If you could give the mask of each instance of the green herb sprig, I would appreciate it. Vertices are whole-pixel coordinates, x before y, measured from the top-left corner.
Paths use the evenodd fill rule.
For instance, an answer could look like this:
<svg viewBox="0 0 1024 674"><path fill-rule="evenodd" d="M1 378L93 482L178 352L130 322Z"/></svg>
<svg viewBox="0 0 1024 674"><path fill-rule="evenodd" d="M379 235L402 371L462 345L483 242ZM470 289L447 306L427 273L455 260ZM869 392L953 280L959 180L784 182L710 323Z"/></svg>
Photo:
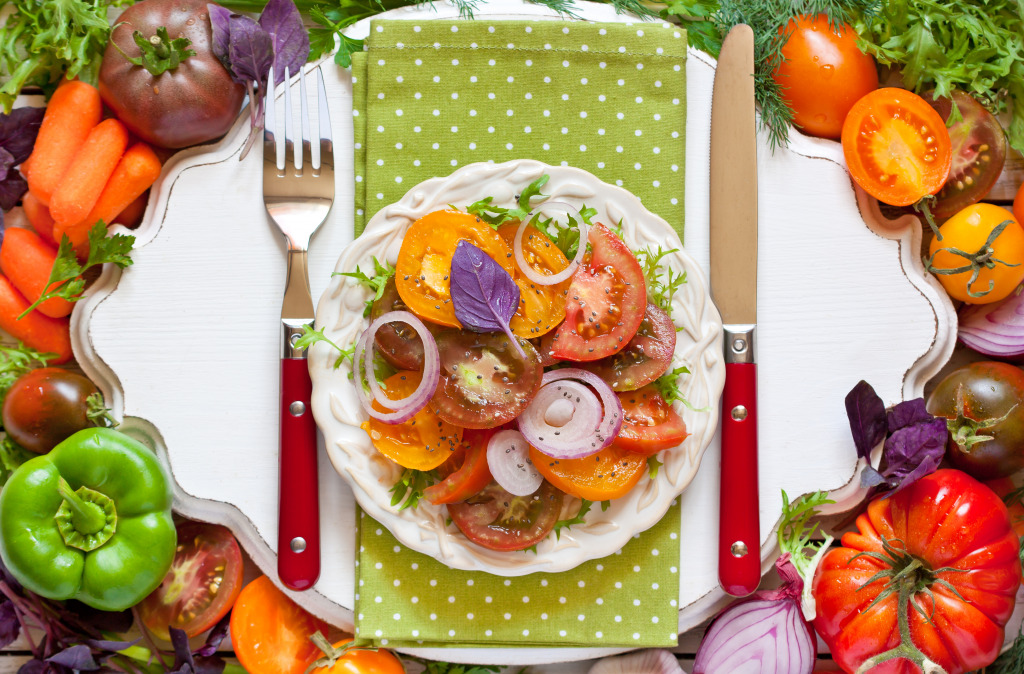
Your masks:
<svg viewBox="0 0 1024 674"><path fill-rule="evenodd" d="M801 605L806 620L813 620L815 612L815 603L811 593L812 581L815 570L834 539L831 535L825 535L822 541L812 541L813 536L818 532L818 524L811 521L817 516L820 506L835 503L828 496L828 492L820 491L805 495L791 503L785 491L782 490L783 508L782 521L776 534L780 552L790 554L792 563L804 582Z"/></svg>
<svg viewBox="0 0 1024 674"><path fill-rule="evenodd" d="M584 524L584 518L591 508L593 503L585 499L581 499L581 504L579 509L575 516L571 518L557 521L554 526L553 530L556 536L556 540L560 538L560 534L563 529L567 529L575 525L579 525Z"/></svg>
<svg viewBox="0 0 1024 674"><path fill-rule="evenodd" d="M663 250L659 244L656 249L646 248L637 252L636 256L643 272L646 281L647 297L648 301L653 303L671 316L672 309L671 305L674 295L687 281L687 272L677 272L662 261L667 255L678 251L678 249Z"/></svg>
<svg viewBox="0 0 1024 674"><path fill-rule="evenodd" d="M399 479L389 491L392 495L391 506L398 506L400 511L410 508L415 509L423 497L424 490L438 482L440 478L435 470L427 471L422 471L406 468Z"/></svg>
<svg viewBox="0 0 1024 674"><path fill-rule="evenodd" d="M546 199L549 195L541 194L541 189L548 181L550 176L544 174L526 186L517 198L517 208L505 208L492 205L493 197L487 197L471 204L465 209L469 213L475 215L495 229L508 222L519 222L528 217L532 209L530 201L534 198Z"/></svg>
<svg viewBox="0 0 1024 674"><path fill-rule="evenodd" d="M379 261L374 255L372 258L374 269L369 275L361 271L358 265L355 272L334 272L331 276L341 276L355 279L360 284L374 292L374 296L366 301L363 314L364 318L369 316L374 303L382 297L388 281L395 273L395 267L388 263Z"/></svg>
<svg viewBox="0 0 1024 674"><path fill-rule="evenodd" d="M18 316L19 320L28 314L40 304L50 298L59 297L71 302L78 302L85 287L85 280L80 276L86 271L95 266L107 263L112 263L123 269L133 263L129 255L136 238L131 235L116 234L107 238L107 226L101 220L88 232L89 254L84 265L80 264L69 238L64 234L58 248L57 255L42 295Z"/></svg>
<svg viewBox="0 0 1024 674"><path fill-rule="evenodd" d="M17 379L28 372L39 367L44 367L48 361L56 358L56 354L39 352L19 342L17 346L0 346L0 402L5 398L10 388Z"/></svg>

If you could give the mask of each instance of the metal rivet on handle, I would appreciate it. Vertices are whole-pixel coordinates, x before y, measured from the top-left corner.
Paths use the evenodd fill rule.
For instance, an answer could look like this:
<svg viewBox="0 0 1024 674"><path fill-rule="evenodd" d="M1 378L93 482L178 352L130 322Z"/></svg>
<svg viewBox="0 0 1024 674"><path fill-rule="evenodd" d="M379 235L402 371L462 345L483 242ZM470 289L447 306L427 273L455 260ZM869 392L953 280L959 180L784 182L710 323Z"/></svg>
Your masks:
<svg viewBox="0 0 1024 674"><path fill-rule="evenodd" d="M305 550L307 545L305 539L301 537L296 537L291 540L290 545L293 552L300 553Z"/></svg>
<svg viewBox="0 0 1024 674"><path fill-rule="evenodd" d="M741 337L738 337L733 340L732 345L732 350L736 353L743 353L747 348L747 341Z"/></svg>
<svg viewBox="0 0 1024 674"><path fill-rule="evenodd" d="M742 541L738 541L733 543L731 547L731 552L734 557L741 558L748 554L748 548L746 544Z"/></svg>
<svg viewBox="0 0 1024 674"><path fill-rule="evenodd" d="M292 415L296 417L302 416L305 412L306 408L305 404L301 401L294 401L289 405L289 410Z"/></svg>
<svg viewBox="0 0 1024 674"><path fill-rule="evenodd" d="M731 410L731 416L734 420L741 421L747 417L747 409L742 405L738 405Z"/></svg>

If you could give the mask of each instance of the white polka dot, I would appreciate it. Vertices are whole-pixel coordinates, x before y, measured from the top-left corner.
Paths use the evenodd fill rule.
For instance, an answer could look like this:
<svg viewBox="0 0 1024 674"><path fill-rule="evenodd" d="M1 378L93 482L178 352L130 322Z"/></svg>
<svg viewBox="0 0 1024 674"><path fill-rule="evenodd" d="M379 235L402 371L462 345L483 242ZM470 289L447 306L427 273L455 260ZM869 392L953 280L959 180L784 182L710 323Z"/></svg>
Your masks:
<svg viewBox="0 0 1024 674"><path fill-rule="evenodd" d="M550 145L548 143L544 143L542 146L543 151L544 150L548 150L550 149Z"/></svg>
<svg viewBox="0 0 1024 674"><path fill-rule="evenodd" d="M507 44L507 48L510 49L514 49L515 47L514 43L511 43L511 42Z"/></svg>
<svg viewBox="0 0 1024 674"><path fill-rule="evenodd" d="M492 601L492 597L488 596L486 596L485 599L485 603L491 603Z"/></svg>
<svg viewBox="0 0 1024 674"><path fill-rule="evenodd" d="M493 33L495 30L496 29L492 26L489 26L488 28L488 32Z"/></svg>
<svg viewBox="0 0 1024 674"><path fill-rule="evenodd" d="M580 148L579 148L581 152L585 152L587 148L587 146L585 145L580 145Z"/></svg>
<svg viewBox="0 0 1024 674"><path fill-rule="evenodd" d="M505 586L507 587L511 585L511 580L507 579L506 578L503 582L504 586Z"/></svg>
<svg viewBox="0 0 1024 674"><path fill-rule="evenodd" d="M524 636L528 636L529 635L529 631L528 629L524 629L522 632L523 637Z"/></svg>
<svg viewBox="0 0 1024 674"><path fill-rule="evenodd" d="M419 165L420 167L421 161L418 159L417 159L413 161L413 165L418 167Z"/></svg>
<svg viewBox="0 0 1024 674"><path fill-rule="evenodd" d="M635 131L635 136L639 137L640 136L642 135L642 130L638 129L636 130Z"/></svg>
<svg viewBox="0 0 1024 674"><path fill-rule="evenodd" d="M644 66L643 65L642 63L638 63L636 66L636 67L638 70L642 70Z"/></svg>
<svg viewBox="0 0 1024 674"><path fill-rule="evenodd" d="M510 620L511 618L511 614L509 613L505 613L503 617L504 617L505 620Z"/></svg>
<svg viewBox="0 0 1024 674"><path fill-rule="evenodd" d="M673 198L670 200L672 205L674 205L678 204L678 200L677 198ZM676 571L675 567L672 567L671 573L676 573Z"/></svg>
<svg viewBox="0 0 1024 674"><path fill-rule="evenodd" d="M524 133L531 133L532 129L530 126L526 126L525 128L524 126Z"/></svg>
<svg viewBox="0 0 1024 674"><path fill-rule="evenodd" d="M440 115L440 111L437 109L436 109L432 111L433 116L438 116Z"/></svg>
<svg viewBox="0 0 1024 674"><path fill-rule="evenodd" d="M624 118L624 113L620 112L619 111L616 115L617 118L621 120Z"/></svg>
<svg viewBox="0 0 1024 674"><path fill-rule="evenodd" d="M542 114L543 114L544 117L549 117L550 115L550 111L548 110L544 110Z"/></svg>
<svg viewBox="0 0 1024 674"><path fill-rule="evenodd" d="M672 101L673 105L678 105L681 99L675 98Z"/></svg>
<svg viewBox="0 0 1024 674"><path fill-rule="evenodd" d="M432 579L429 581L429 585L433 587L437 585L437 583L436 579Z"/></svg>
<svg viewBox="0 0 1024 674"><path fill-rule="evenodd" d="M568 60L563 60L562 64L564 68L565 67L569 67L570 63Z"/></svg>
<svg viewBox="0 0 1024 674"><path fill-rule="evenodd" d="M621 187L623 185L623 181L620 179L615 181L616 185Z"/></svg>
<svg viewBox="0 0 1024 674"><path fill-rule="evenodd" d="M634 633L633 635L633 639L636 640L637 640L640 638L640 634L638 633Z"/></svg>
<svg viewBox="0 0 1024 674"><path fill-rule="evenodd" d="M451 128L451 132L453 133L457 133L458 131L458 127L456 126L452 126Z"/></svg>
<svg viewBox="0 0 1024 674"><path fill-rule="evenodd" d="M677 606L677 601L674 599L670 601L670 606L675 607Z"/></svg>
<svg viewBox="0 0 1024 674"><path fill-rule="evenodd" d="M379 629L375 631L375 635L378 637L381 637L383 633L382 634L382 630L379 630Z"/></svg>
<svg viewBox="0 0 1024 674"><path fill-rule="evenodd" d="M399 613L395 613L393 616L394 621L395 620L399 620L401 619L401 615Z"/></svg>
<svg viewBox="0 0 1024 674"><path fill-rule="evenodd" d="M652 185L655 187L660 187L660 181L656 180L654 180L653 182L652 180Z"/></svg>
<svg viewBox="0 0 1024 674"><path fill-rule="evenodd" d="M493 126L489 126L488 128L488 132L490 133L494 133L495 130Z"/></svg>
<svg viewBox="0 0 1024 674"><path fill-rule="evenodd" d="M473 620L474 618L474 614L472 613L468 613L466 617L467 617L468 620Z"/></svg>
<svg viewBox="0 0 1024 674"><path fill-rule="evenodd" d="M420 92L415 92L414 94L414 98L418 100L419 99L423 96L422 95Z"/></svg>
<svg viewBox="0 0 1024 674"><path fill-rule="evenodd" d="M377 96L379 100L385 98L385 94L382 92L377 94Z"/></svg>
<svg viewBox="0 0 1024 674"><path fill-rule="evenodd" d="M355 143L354 146L355 150L356 148L357 150L362 148L362 144L360 143Z"/></svg>
<svg viewBox="0 0 1024 674"><path fill-rule="evenodd" d="M526 92L524 95L525 99L530 100L532 99L532 93L530 92Z"/></svg>
<svg viewBox="0 0 1024 674"><path fill-rule="evenodd" d="M413 27L414 32L419 32L421 31L421 27L418 25L417 25ZM378 27L378 31L382 30L382 28Z"/></svg>
<svg viewBox="0 0 1024 674"><path fill-rule="evenodd" d="M564 604L566 603L566 598L564 597L560 597L559 599L559 603Z"/></svg>
<svg viewBox="0 0 1024 674"><path fill-rule="evenodd" d="M476 83L478 80L477 76L474 75L470 77L470 82L472 83Z"/></svg>
<svg viewBox="0 0 1024 674"><path fill-rule="evenodd" d="M675 532L671 532L673 533L670 533L670 539L675 540L679 537L678 536Z"/></svg>
<svg viewBox="0 0 1024 674"><path fill-rule="evenodd" d="M654 147L652 151L654 155L655 154L659 154L660 152L660 148L658 147Z"/></svg>
<svg viewBox="0 0 1024 674"><path fill-rule="evenodd" d="M437 149L439 149L439 143L436 143L436 142L432 144L432 148L436 150Z"/></svg>
<svg viewBox="0 0 1024 674"><path fill-rule="evenodd" d="M563 101L568 101L569 99L569 95L567 94L562 94L561 98L562 98Z"/></svg>
<svg viewBox="0 0 1024 674"><path fill-rule="evenodd" d="M507 150L512 150L513 148L513 144L511 143L506 143L505 147L506 147Z"/></svg>
<svg viewBox="0 0 1024 674"><path fill-rule="evenodd" d="M508 117L509 116L513 116L514 115L514 111L510 109L508 109L506 113Z"/></svg>
<svg viewBox="0 0 1024 674"><path fill-rule="evenodd" d="M488 63L490 66L494 66L496 62L494 59L490 59Z"/></svg>
<svg viewBox="0 0 1024 674"><path fill-rule="evenodd" d="M562 127L561 132L563 135L568 134L569 131L567 127Z"/></svg>
<svg viewBox="0 0 1024 674"><path fill-rule="evenodd" d="M475 150L477 146L476 143L470 143L468 147L472 150Z"/></svg>
<svg viewBox="0 0 1024 674"><path fill-rule="evenodd" d="M377 129L378 132L382 132L384 131L384 127L382 126L378 126Z"/></svg>
<svg viewBox="0 0 1024 674"><path fill-rule="evenodd" d="M622 583L618 581L614 583L614 585L616 589L621 589L622 587Z"/></svg>
<svg viewBox="0 0 1024 674"><path fill-rule="evenodd" d="M596 604L599 605L603 605L603 599L602 597L598 597L595 601Z"/></svg>
<svg viewBox="0 0 1024 674"><path fill-rule="evenodd" d="M523 596L522 599L523 603L528 603L529 601L529 597L527 596Z"/></svg>
<svg viewBox="0 0 1024 674"><path fill-rule="evenodd" d="M618 86L624 86L625 82L623 79L618 79L617 82Z"/></svg>
<svg viewBox="0 0 1024 674"><path fill-rule="evenodd" d="M624 53L626 51L626 47L625 46L621 46L617 49L620 53Z"/></svg>
<svg viewBox="0 0 1024 674"><path fill-rule="evenodd" d="M635 606L639 606L641 603L639 599L634 599L633 601L633 605Z"/></svg>
<svg viewBox="0 0 1024 674"><path fill-rule="evenodd" d="M382 568L382 564L381 562L377 562L375 565L375 568L379 570L380 569Z"/></svg>
<svg viewBox="0 0 1024 674"><path fill-rule="evenodd" d="M412 604L418 603L419 599L417 596L413 596L410 600Z"/></svg>
<svg viewBox="0 0 1024 674"><path fill-rule="evenodd" d="M384 164L384 163L383 159L378 159L375 163L379 166L383 166ZM379 568L381 567L376 567Z"/></svg>
<svg viewBox="0 0 1024 674"><path fill-rule="evenodd" d="M524 62L527 67L532 66L532 60L528 59Z"/></svg>
<svg viewBox="0 0 1024 674"><path fill-rule="evenodd" d="M411 635L414 637L418 637L419 635L419 630L415 630L415 629L411 631Z"/></svg>
<svg viewBox="0 0 1024 674"><path fill-rule="evenodd" d="M532 31L532 27L530 26L526 26L525 28L525 32L527 33L531 33Z"/></svg>
<svg viewBox="0 0 1024 674"><path fill-rule="evenodd" d="M560 636L565 637L566 635L566 631L564 630L560 630L559 633Z"/></svg>
<svg viewBox="0 0 1024 674"><path fill-rule="evenodd" d="M435 83L439 83L440 81L440 77L435 75L433 78L433 80Z"/></svg>
<svg viewBox="0 0 1024 674"><path fill-rule="evenodd" d="M659 618L657 616L653 616L651 619L652 623L656 623L655 624L659 622Z"/></svg>
<svg viewBox="0 0 1024 674"><path fill-rule="evenodd" d="M454 637L456 633L457 632L453 629L449 630L448 634L450 637Z"/></svg>
<svg viewBox="0 0 1024 674"><path fill-rule="evenodd" d="M655 81L655 87L661 87L662 85L663 84L659 81Z"/></svg>
<svg viewBox="0 0 1024 674"><path fill-rule="evenodd" d="M382 603L382 597L378 596L376 596L374 600L376 604L377 603Z"/></svg>
<svg viewBox="0 0 1024 674"><path fill-rule="evenodd" d="M603 162L598 162L597 166L600 170L601 169L605 168L605 163Z"/></svg>
<svg viewBox="0 0 1024 674"><path fill-rule="evenodd" d="M599 63L599 68L603 69L606 68L606 62L603 62L603 61Z"/></svg>
<svg viewBox="0 0 1024 674"><path fill-rule="evenodd" d="M585 619L585 615L583 614L579 614L578 616L578 620L580 621L584 621Z"/></svg>
<svg viewBox="0 0 1024 674"><path fill-rule="evenodd" d="M429 616L430 620L435 621L437 617L435 613L431 613Z"/></svg>
<svg viewBox="0 0 1024 674"><path fill-rule="evenodd" d="M678 171L678 165L674 164L672 164L670 168L674 172Z"/></svg>
<svg viewBox="0 0 1024 674"><path fill-rule="evenodd" d="M587 116L587 112L585 111L581 111L578 115L582 118L586 118Z"/></svg>
<svg viewBox="0 0 1024 674"><path fill-rule="evenodd" d="M638 97L635 98L635 102L637 103L641 103L643 102L643 98L638 96Z"/></svg>
<svg viewBox="0 0 1024 674"><path fill-rule="evenodd" d="M642 167L643 166L639 163L635 163L634 166L635 170L640 170Z"/></svg>
<svg viewBox="0 0 1024 674"><path fill-rule="evenodd" d="M621 153L623 152L623 148L620 144L620 146L616 146L616 152Z"/></svg>
<svg viewBox="0 0 1024 674"><path fill-rule="evenodd" d="M452 159L450 163L453 167L458 165L458 161L454 159Z"/></svg>
<svg viewBox="0 0 1024 674"><path fill-rule="evenodd" d="M582 588L585 587L585 581L581 580L579 581L578 582L578 587Z"/></svg>
<svg viewBox="0 0 1024 674"><path fill-rule="evenodd" d="M472 579L468 579L467 582L467 586L472 586L474 585L474 581Z"/></svg>
<svg viewBox="0 0 1024 674"><path fill-rule="evenodd" d="M454 603L455 601L455 597L453 596L449 596L448 598L448 602L450 603Z"/></svg>
<svg viewBox="0 0 1024 674"><path fill-rule="evenodd" d="M617 623L622 621L622 620L621 616L617 615L614 617L614 621L617 622Z"/></svg>
<svg viewBox="0 0 1024 674"><path fill-rule="evenodd" d="M422 65L422 60L420 59L416 59L414 62L416 66Z"/></svg>
<svg viewBox="0 0 1024 674"><path fill-rule="evenodd" d="M660 554L658 549L652 549L651 552L652 556L657 556Z"/></svg>

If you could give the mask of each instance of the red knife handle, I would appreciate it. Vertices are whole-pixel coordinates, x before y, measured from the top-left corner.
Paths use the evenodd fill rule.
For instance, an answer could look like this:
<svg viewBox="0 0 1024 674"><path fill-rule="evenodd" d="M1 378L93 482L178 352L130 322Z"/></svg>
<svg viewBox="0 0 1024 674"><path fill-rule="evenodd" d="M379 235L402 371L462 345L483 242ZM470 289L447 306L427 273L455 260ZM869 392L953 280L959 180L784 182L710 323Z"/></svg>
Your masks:
<svg viewBox="0 0 1024 674"><path fill-rule="evenodd" d="M278 574L283 584L292 590L306 590L313 586L320 574L320 547L317 450L317 429L310 407L312 388L306 358L281 358L279 524L278 549Z"/></svg>
<svg viewBox="0 0 1024 674"><path fill-rule="evenodd" d="M761 579L757 450L756 377L756 363L726 363L726 377L722 400L720 521L719 528L719 578L722 588L731 595L746 596L756 589Z"/></svg>

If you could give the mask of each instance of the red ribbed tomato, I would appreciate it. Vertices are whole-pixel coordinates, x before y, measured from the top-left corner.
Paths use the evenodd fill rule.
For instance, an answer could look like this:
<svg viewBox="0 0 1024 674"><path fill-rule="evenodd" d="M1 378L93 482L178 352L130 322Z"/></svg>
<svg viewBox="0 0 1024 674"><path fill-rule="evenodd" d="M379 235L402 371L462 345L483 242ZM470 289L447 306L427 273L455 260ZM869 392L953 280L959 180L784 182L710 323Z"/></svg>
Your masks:
<svg viewBox="0 0 1024 674"><path fill-rule="evenodd" d="M958 674L988 665L997 657L1004 640L1004 627L1012 613L1021 576L1017 534L1013 531L1006 506L994 492L960 470L938 470L892 496L874 500L857 520L858 531L843 535L842 546L825 554L812 584L817 613L814 626L844 671L854 672L871 659L870 674L916 674L922 670L910 661L926 657L950 674Z"/></svg>

